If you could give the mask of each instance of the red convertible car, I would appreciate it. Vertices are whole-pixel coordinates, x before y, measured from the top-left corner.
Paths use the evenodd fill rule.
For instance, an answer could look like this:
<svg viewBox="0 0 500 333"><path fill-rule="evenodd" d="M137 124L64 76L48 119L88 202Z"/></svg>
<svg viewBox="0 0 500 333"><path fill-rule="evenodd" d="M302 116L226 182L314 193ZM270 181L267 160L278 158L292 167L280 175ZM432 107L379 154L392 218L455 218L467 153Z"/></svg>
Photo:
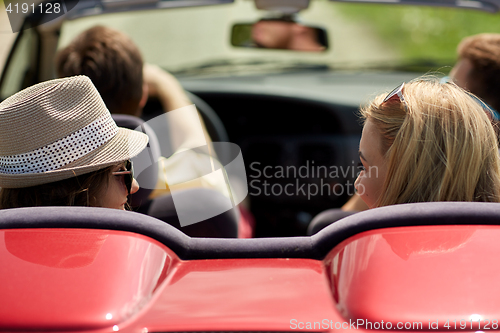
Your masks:
<svg viewBox="0 0 500 333"><path fill-rule="evenodd" d="M0 97L4 99L29 85L55 78L54 54L80 32L99 23L124 31L138 44L147 62L157 64L177 76L204 118L213 142L231 142L240 149L246 170L248 194L245 205L255 220L254 239L237 239L237 224L215 226L216 220L202 222L207 229L230 228L219 238L188 237L185 229L146 214L88 207L39 207L0 210L0 332L290 332L373 331L487 331L500 329L500 266L496 260L500 254L500 204L444 202L397 205L357 213L332 224L310 237L305 234L312 217L327 209L341 206L353 191L361 129L356 114L359 106L375 94L427 72L448 72L454 61L456 44L465 34L499 31L499 0L434 1L420 0L381 1L259 0L94 0L4 1L13 31L18 32L0 78ZM251 32L254 23L291 19L318 32L318 44L313 52L258 42ZM149 101L144 112L145 121L160 113L158 102ZM30 11L32 7L61 4L62 12L52 13ZM450 42L442 48L429 47L445 36ZM297 170L296 175L277 176L285 167ZM197 209L210 209L210 202L197 203Z"/></svg>

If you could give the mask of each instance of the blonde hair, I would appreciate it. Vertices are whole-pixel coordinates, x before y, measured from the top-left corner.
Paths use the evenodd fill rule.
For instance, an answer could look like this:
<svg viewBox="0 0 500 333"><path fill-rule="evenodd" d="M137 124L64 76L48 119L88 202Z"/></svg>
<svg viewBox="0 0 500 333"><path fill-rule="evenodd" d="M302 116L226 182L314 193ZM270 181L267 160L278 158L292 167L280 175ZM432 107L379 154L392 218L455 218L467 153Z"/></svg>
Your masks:
<svg viewBox="0 0 500 333"><path fill-rule="evenodd" d="M403 94L408 110L396 98L382 104L385 94L378 96L367 106L361 109L361 116L364 121L371 120L381 134L383 154L387 162L387 175L376 207L404 203L442 201L467 201L500 202L500 166L498 146L496 136L490 121L480 105L462 89L452 83L442 84L436 79L425 78L412 81L404 86Z"/></svg>

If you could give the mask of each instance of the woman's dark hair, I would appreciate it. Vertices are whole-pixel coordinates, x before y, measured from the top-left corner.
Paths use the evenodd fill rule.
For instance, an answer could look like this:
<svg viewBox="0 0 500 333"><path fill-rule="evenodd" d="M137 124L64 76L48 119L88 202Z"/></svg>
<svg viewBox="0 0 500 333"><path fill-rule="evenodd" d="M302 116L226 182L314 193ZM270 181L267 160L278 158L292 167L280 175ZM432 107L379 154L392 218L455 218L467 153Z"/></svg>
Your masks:
<svg viewBox="0 0 500 333"><path fill-rule="evenodd" d="M105 189L108 185L109 174L114 166L111 166L97 171L63 180L46 184L23 188L4 188L0 189L0 209L25 207L46 206L99 206L98 198L101 191Z"/></svg>

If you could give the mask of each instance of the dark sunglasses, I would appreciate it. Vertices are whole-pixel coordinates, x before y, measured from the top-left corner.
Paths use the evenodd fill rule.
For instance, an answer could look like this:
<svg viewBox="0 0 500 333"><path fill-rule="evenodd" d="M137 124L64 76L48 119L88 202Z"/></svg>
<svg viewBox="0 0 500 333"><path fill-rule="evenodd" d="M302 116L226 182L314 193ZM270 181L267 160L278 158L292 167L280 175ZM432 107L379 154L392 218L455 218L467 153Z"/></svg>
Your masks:
<svg viewBox="0 0 500 333"><path fill-rule="evenodd" d="M403 83L390 92L384 99L381 105L392 100L397 100L402 103L406 111L408 112L408 107L406 102L402 94L404 85L404 81Z"/></svg>
<svg viewBox="0 0 500 333"><path fill-rule="evenodd" d="M124 180L128 193L129 194L130 194L134 178L133 171L133 165L131 160L127 160L125 163L125 169L127 170L121 171L112 172L112 175L116 176L120 176L122 175L124 176Z"/></svg>

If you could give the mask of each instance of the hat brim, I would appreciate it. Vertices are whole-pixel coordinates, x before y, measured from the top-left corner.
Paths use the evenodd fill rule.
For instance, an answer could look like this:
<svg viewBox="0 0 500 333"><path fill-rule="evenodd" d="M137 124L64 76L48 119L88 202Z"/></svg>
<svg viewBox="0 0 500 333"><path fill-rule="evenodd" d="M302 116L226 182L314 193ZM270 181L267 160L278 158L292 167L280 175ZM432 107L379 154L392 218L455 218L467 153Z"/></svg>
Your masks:
<svg viewBox="0 0 500 333"><path fill-rule="evenodd" d="M149 140L148 136L141 132L123 128L119 128L117 134L107 142L88 154L58 169L40 173L14 174L4 174L0 173L0 187L5 188L21 188L35 186L55 182L99 170L132 158L140 153L146 146Z"/></svg>

